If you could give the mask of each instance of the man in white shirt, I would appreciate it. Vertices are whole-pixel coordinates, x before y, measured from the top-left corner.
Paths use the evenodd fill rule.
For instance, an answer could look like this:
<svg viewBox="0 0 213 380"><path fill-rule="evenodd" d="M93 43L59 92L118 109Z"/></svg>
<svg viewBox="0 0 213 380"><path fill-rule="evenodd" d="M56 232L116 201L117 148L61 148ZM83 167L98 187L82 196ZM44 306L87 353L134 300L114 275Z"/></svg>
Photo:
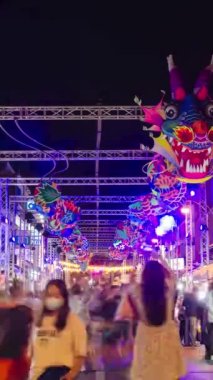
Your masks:
<svg viewBox="0 0 213 380"><path fill-rule="evenodd" d="M206 339L206 352L205 359L208 361L213 361L213 281L209 286L209 292L208 292L206 304L207 308L207 317L208 321L207 326L207 331L208 331Z"/></svg>

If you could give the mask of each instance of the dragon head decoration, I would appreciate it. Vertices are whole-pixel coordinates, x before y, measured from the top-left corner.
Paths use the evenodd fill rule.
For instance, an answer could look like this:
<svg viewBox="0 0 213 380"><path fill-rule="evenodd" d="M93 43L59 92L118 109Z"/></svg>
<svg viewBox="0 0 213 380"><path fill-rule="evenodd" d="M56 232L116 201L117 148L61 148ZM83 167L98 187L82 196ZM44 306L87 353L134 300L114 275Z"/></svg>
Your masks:
<svg viewBox="0 0 213 380"><path fill-rule="evenodd" d="M206 181L211 178L211 169L210 167L212 155L213 133L213 102L209 96L209 87L212 71L213 73L213 58L210 65L203 70L195 83L192 94L187 94L179 70L175 65L172 56L167 57L169 69L172 99L170 103L164 104L163 99L155 106L150 108L142 106L138 98L134 100L140 104L144 115L143 121L152 125L148 130L157 132L158 137L153 137L154 142L153 151L163 156L175 166L178 180L189 183L201 183Z"/></svg>

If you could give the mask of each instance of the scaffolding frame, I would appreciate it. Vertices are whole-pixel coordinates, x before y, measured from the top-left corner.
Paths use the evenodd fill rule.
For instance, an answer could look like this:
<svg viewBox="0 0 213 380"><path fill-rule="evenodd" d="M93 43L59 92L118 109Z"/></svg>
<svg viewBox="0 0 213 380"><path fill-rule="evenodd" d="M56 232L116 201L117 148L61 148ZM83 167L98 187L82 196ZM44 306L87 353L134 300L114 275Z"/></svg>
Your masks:
<svg viewBox="0 0 213 380"><path fill-rule="evenodd" d="M102 126L102 121L113 120L118 120L139 121L143 120L141 108L137 106L18 106L10 107L0 106L0 120L32 120L36 121L41 120L51 121L56 120L80 120L84 122L85 128L90 128L86 121L97 121L96 149L92 150L65 150L58 152L52 150L34 151L28 150L0 151L0 160L5 162L28 161L50 161L50 154L56 162L63 160L65 154L69 161L96 161L94 177L79 178L67 177L51 178L62 186L94 186L96 189L96 196L73 196L73 200L77 203L96 203L96 209L83 209L82 215L92 217L79 222L80 226L85 233L92 229L91 234L91 246L95 247L96 251L102 252L106 251L107 244L109 244L109 239L105 233L110 228L114 229L123 216L127 214L127 210L120 209L116 210L111 209L107 210L100 208L100 203L130 203L135 201L135 197L118 195L119 196L103 196L99 194L100 186L147 186L148 182L146 177L100 177L99 168L99 161L103 160L135 161L133 160L148 161L153 158L153 154L145 149L115 150L104 150L100 149ZM12 178L0 178L0 216L3 216L10 221L12 216L9 214L14 213L14 207L15 203L26 202L26 196L11 198L11 205L9 201L8 192L8 186L21 186L26 187L36 186L40 181L40 177L24 178ZM14 270L14 264L9 252L9 224L5 223L1 220L0 232L1 260L2 258L2 252L5 252L4 264L9 273L9 277L12 277ZM201 246L201 263L209 263L208 246L208 225L206 197L202 186L201 193L201 222L207 226L207 230L202 233ZM191 273L193 266L193 246L192 242L193 228L193 218L191 214L186 217L186 259L187 271ZM100 238L99 233L103 231L104 236ZM190 242L187 240L187 236L191 236ZM107 122L103 127L107 129ZM100 219L101 215L105 219ZM29 200L33 197L27 197ZM52 238L50 243L53 244ZM111 237L111 233L107 234Z"/></svg>
<svg viewBox="0 0 213 380"><path fill-rule="evenodd" d="M191 200L186 203L185 209L186 207L185 220L185 257L186 263L185 261L186 269L186 274L187 280L188 286L192 280L193 267L194 251L194 234L193 213L193 204Z"/></svg>
<svg viewBox="0 0 213 380"><path fill-rule="evenodd" d="M95 203L98 201L101 203L128 203L128 204L136 201L138 197L134 196L123 196L115 195L111 196L105 195L98 195L100 196L95 195L89 196L71 195L70 197L72 198L73 202L78 204L85 203ZM19 203L26 202L32 200L33 202L34 197L32 196L23 196L19 195L21 196L10 196L10 198L11 202L15 203ZM63 197L61 198L65 198L67 197Z"/></svg>
<svg viewBox="0 0 213 380"><path fill-rule="evenodd" d="M202 184L201 186L200 184L200 247L201 265L208 265L210 261L209 252L209 224L208 220L209 218L208 216L209 212L207 202L207 193L206 184Z"/></svg>
<svg viewBox="0 0 213 380"><path fill-rule="evenodd" d="M8 186L7 181L3 183L0 179L0 264L1 270L3 270L6 276L8 275L9 271L9 257L8 253L9 237L9 201Z"/></svg>
<svg viewBox="0 0 213 380"><path fill-rule="evenodd" d="M116 185L123 186L133 185L144 186L148 185L148 181L146 177L98 177L99 185L104 186L112 186ZM96 186L97 182L97 177L51 177L51 180L55 182L61 186ZM8 183L8 186L37 186L41 182L41 178L37 177L9 177L7 178L1 178L2 184ZM43 178L43 180L49 180L49 178Z"/></svg>
<svg viewBox="0 0 213 380"><path fill-rule="evenodd" d="M142 118L141 109L137 106L0 106L0 120L58 120L100 120L98 119L107 120L138 120Z"/></svg>
<svg viewBox="0 0 213 380"><path fill-rule="evenodd" d="M43 161L50 161L50 156L56 161L64 161L64 155L70 161L96 161L97 159L100 161L120 160L129 161L136 160L143 161L147 161L153 159L154 153L148 151L143 149L139 150L133 149L129 149L127 150L62 150L58 151L52 150L37 151L33 150L25 150L7 151L9 150L0 151L0 161L21 162L25 160L32 162Z"/></svg>

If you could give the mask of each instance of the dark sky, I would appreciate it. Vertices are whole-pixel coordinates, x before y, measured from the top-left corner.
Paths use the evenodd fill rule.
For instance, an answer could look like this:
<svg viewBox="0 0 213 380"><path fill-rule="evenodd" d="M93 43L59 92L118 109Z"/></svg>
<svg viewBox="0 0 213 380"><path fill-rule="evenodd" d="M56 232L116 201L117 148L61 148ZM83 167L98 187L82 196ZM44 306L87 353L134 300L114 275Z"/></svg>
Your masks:
<svg viewBox="0 0 213 380"><path fill-rule="evenodd" d="M147 4L142 1L127 1L127 5L117 0L113 2L28 0L5 0L0 2L0 35L1 47L0 70L0 104L95 104L101 95L104 102L110 104L132 104L135 93L142 96L145 102L152 103L159 99L159 90L168 88L168 78L166 62L166 55L171 52L175 55L176 60L183 70L189 84L193 80L200 68L207 64L213 51L212 14L208 6L202 7L199 1L199 8L195 10L195 5L187 10L186 5L179 2L173 2L167 5L160 1L157 8L153 1Z"/></svg>

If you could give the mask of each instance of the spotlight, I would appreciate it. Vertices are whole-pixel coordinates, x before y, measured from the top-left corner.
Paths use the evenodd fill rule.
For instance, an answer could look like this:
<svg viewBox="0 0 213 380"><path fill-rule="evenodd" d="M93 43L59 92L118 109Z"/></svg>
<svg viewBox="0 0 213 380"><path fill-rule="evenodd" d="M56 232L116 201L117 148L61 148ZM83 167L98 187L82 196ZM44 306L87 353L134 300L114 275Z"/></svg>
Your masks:
<svg viewBox="0 0 213 380"><path fill-rule="evenodd" d="M29 200L27 203L27 210L34 210L35 208L35 202L33 200Z"/></svg>
<svg viewBox="0 0 213 380"><path fill-rule="evenodd" d="M158 244L158 239L154 238L151 240L153 244Z"/></svg>
<svg viewBox="0 0 213 380"><path fill-rule="evenodd" d="M21 248L25 248L26 246L23 242L20 246Z"/></svg>
<svg viewBox="0 0 213 380"><path fill-rule="evenodd" d="M2 216L1 220L2 222L3 223L8 224L9 222L7 217Z"/></svg>
<svg viewBox="0 0 213 380"><path fill-rule="evenodd" d="M184 283L180 281L177 283L177 290L182 291L180 292L184 291Z"/></svg>
<svg viewBox="0 0 213 380"><path fill-rule="evenodd" d="M165 232L161 226L158 226L155 230L155 232L157 236L161 236L165 235L166 232Z"/></svg>
<svg viewBox="0 0 213 380"><path fill-rule="evenodd" d="M193 197L195 196L195 191L193 190L190 191L190 196Z"/></svg>
<svg viewBox="0 0 213 380"><path fill-rule="evenodd" d="M190 208L185 206L186 207L182 207L181 209L181 213L185 215L189 214L190 212Z"/></svg>
<svg viewBox="0 0 213 380"><path fill-rule="evenodd" d="M15 243L16 240L14 236L12 236L9 240L9 242L14 243Z"/></svg>
<svg viewBox="0 0 213 380"><path fill-rule="evenodd" d="M197 294L197 296L198 300L203 301L201 300L205 300L207 295L207 291L203 290L199 290Z"/></svg>
<svg viewBox="0 0 213 380"><path fill-rule="evenodd" d="M166 232L168 232L172 230L176 227L176 223L174 217L171 215L166 215L162 217L161 216L160 223L160 227Z"/></svg>
<svg viewBox="0 0 213 380"><path fill-rule="evenodd" d="M153 248L148 246L146 246L143 248L145 250L143 251L152 252Z"/></svg>
<svg viewBox="0 0 213 380"><path fill-rule="evenodd" d="M201 224L200 227L200 231L208 231L208 229L207 225L203 224Z"/></svg>

